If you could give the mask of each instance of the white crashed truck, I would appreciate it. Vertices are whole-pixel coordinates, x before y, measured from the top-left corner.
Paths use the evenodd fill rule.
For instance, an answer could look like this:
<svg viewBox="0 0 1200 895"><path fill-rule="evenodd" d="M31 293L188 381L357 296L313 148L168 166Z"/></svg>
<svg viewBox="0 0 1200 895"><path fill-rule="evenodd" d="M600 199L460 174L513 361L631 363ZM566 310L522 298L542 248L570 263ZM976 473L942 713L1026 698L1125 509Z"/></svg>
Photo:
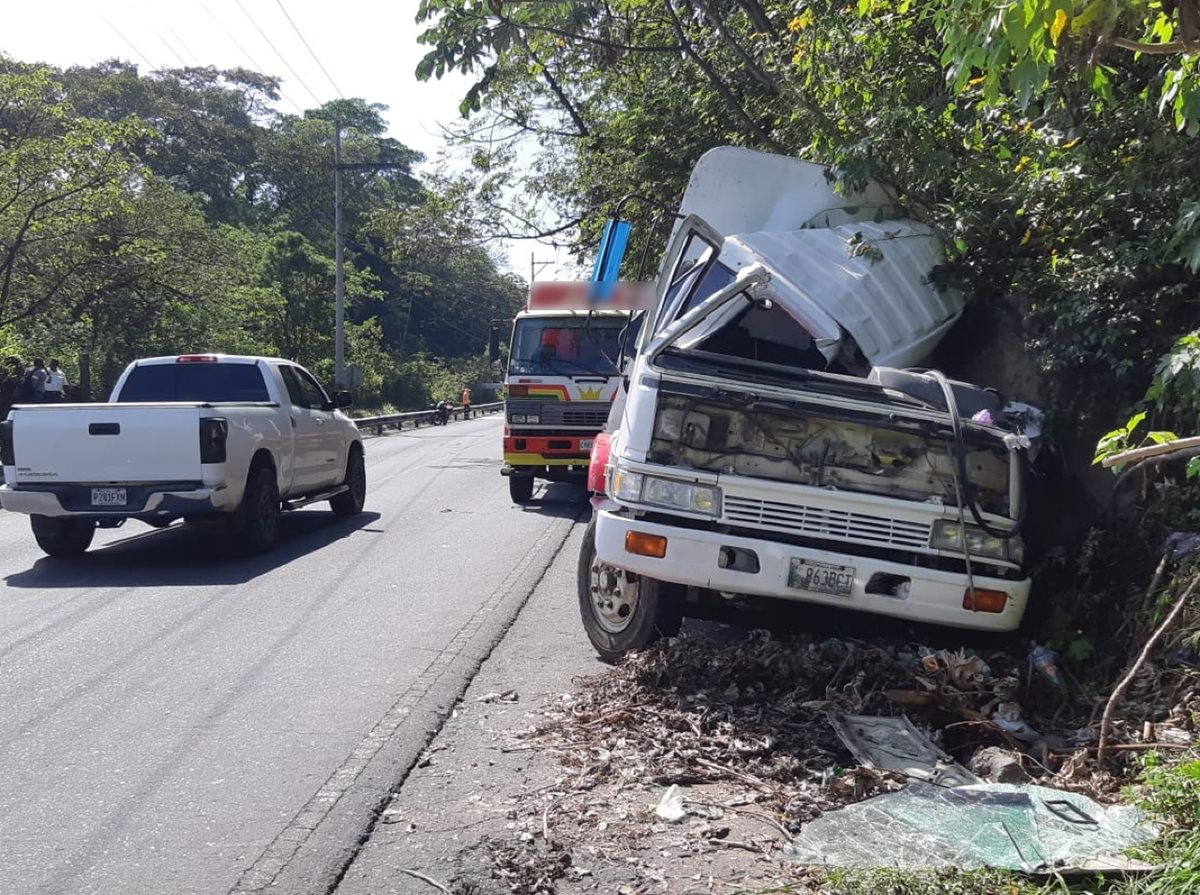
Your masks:
<svg viewBox="0 0 1200 895"><path fill-rule="evenodd" d="M609 661L678 630L683 617L746 604L745 596L813 603L960 628L1005 632L1019 626L1030 589L1021 534L1028 447L1036 435L1041 413L986 390L916 369L962 313L961 296L934 287L933 271L943 259L939 240L922 224L897 218L884 190L871 184L862 195L840 195L820 165L726 146L705 154L692 173L656 288L655 306L641 326L636 352L623 365L625 387L594 450L589 479L595 511L579 557L578 594L584 627L597 652Z"/></svg>

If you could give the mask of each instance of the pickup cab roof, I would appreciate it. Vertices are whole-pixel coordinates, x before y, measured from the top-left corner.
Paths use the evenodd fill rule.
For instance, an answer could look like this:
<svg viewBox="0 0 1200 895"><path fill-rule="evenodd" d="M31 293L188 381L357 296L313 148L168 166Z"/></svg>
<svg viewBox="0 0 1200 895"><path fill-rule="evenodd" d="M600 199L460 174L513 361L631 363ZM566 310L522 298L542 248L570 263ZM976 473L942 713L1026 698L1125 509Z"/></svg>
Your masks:
<svg viewBox="0 0 1200 895"><path fill-rule="evenodd" d="M251 364L261 362L283 364L291 364L295 362L279 358L257 356L235 355L207 352L198 352L189 354L160 356L140 359L133 361L129 366L142 366L158 364L168 364L194 362L238 363Z"/></svg>

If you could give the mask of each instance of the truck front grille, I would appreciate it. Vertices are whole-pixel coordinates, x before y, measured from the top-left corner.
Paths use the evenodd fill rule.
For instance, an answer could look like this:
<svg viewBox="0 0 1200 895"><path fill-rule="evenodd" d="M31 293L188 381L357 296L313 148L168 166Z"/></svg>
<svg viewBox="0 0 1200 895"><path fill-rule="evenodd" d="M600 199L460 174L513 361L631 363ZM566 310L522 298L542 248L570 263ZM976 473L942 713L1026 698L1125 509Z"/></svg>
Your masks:
<svg viewBox="0 0 1200 895"><path fill-rule="evenodd" d="M508 414L540 414L540 426L562 426L587 428L599 430L607 420L611 406L608 402L567 402L511 399L507 402L506 409Z"/></svg>
<svg viewBox="0 0 1200 895"><path fill-rule="evenodd" d="M862 513L812 507L796 504L727 495L723 499L723 519L728 523L817 538L910 549L929 549L930 528L928 524Z"/></svg>

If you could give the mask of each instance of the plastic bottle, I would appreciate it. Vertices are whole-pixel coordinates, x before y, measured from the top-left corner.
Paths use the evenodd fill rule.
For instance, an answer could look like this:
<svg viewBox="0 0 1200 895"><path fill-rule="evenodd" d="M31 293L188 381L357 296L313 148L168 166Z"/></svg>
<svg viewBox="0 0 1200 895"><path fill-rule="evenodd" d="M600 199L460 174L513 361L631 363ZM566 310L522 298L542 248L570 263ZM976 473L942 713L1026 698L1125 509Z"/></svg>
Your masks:
<svg viewBox="0 0 1200 895"><path fill-rule="evenodd" d="M1063 684L1063 679L1060 671L1057 666L1057 656L1053 651L1043 645L1036 645L1030 655L1030 660L1034 667L1056 687L1061 688Z"/></svg>

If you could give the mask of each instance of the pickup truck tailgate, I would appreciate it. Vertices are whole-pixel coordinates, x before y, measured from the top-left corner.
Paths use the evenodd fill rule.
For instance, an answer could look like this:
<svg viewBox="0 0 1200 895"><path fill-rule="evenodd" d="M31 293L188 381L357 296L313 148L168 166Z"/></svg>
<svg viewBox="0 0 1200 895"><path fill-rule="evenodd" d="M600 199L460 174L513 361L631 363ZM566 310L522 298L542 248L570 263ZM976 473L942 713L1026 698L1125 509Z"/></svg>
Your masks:
<svg viewBox="0 0 1200 895"><path fill-rule="evenodd" d="M137 483L199 481L201 477L199 434L200 408L195 406L139 404L100 405L62 405L16 409L12 414L17 483Z"/></svg>

